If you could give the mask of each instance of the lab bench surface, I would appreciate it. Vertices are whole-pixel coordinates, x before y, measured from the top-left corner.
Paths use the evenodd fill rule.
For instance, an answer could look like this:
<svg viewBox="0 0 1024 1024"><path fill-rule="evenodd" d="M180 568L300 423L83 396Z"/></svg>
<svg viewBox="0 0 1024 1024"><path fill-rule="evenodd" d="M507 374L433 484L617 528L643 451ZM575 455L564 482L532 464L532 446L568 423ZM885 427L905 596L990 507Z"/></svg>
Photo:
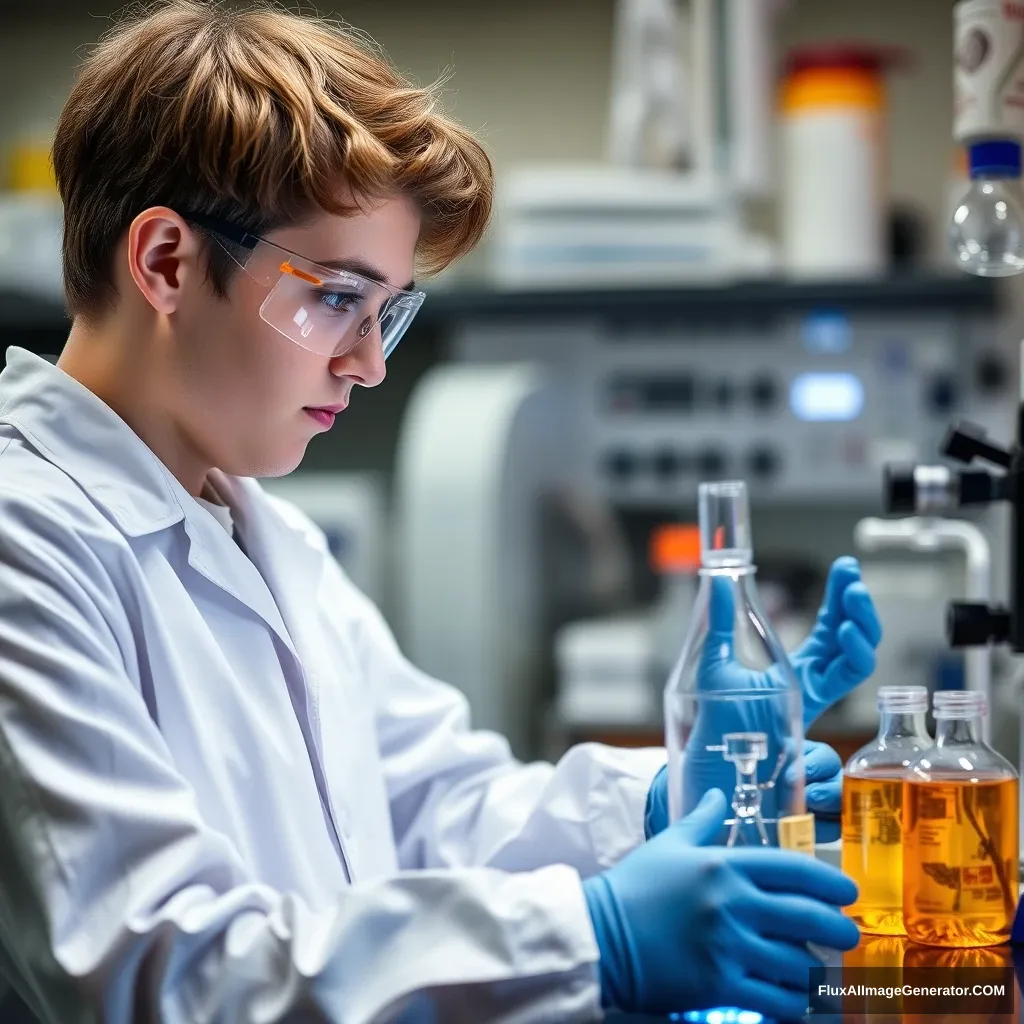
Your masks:
<svg viewBox="0 0 1024 1024"><path fill-rule="evenodd" d="M853 1012L846 1003L842 1014L813 1014L803 1019L810 1024L921 1024L1010 1024L1021 1020L1022 994L1024 990L1024 946L1005 946L975 949L952 950L917 945L904 937L865 935L856 949L844 954L832 953L826 961L827 966L840 966L861 969L943 968L955 972L957 968L985 967L1012 970L1014 982L1014 1011L1010 1013L962 1013L934 1014ZM754 1013L725 1011L717 1015L707 1012L701 1016L709 1024L777 1024ZM604 1018L606 1024L641 1024L645 1022L686 1023L687 1017L681 1014L670 1017L609 1013ZM957 984L954 974L937 982L944 985ZM882 977L873 984L892 984L892 979ZM870 980L859 977L861 983L872 984Z"/></svg>

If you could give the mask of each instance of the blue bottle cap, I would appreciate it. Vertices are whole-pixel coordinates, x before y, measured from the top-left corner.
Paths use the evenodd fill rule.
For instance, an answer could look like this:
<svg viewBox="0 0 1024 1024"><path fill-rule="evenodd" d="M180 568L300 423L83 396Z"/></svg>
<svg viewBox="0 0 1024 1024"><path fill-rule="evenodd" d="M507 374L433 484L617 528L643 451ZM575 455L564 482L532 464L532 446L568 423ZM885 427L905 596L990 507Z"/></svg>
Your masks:
<svg viewBox="0 0 1024 1024"><path fill-rule="evenodd" d="M973 143L968 148L968 154L970 177L1020 178L1021 174L1021 145L1019 141L1003 139L999 140L993 139Z"/></svg>
<svg viewBox="0 0 1024 1024"><path fill-rule="evenodd" d="M1019 900L1014 921L1012 926L1010 942L1015 945L1020 945L1024 944L1024 900Z"/></svg>

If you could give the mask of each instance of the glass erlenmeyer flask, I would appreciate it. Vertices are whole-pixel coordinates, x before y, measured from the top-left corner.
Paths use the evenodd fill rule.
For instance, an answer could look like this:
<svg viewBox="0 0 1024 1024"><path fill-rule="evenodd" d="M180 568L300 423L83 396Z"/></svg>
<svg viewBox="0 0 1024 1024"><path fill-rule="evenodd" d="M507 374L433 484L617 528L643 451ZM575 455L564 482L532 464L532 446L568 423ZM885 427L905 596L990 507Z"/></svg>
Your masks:
<svg viewBox="0 0 1024 1024"><path fill-rule="evenodd" d="M857 882L859 891L856 903L845 910L863 932L903 936L903 882L902 814L903 779L911 763L933 744L925 725L929 694L924 686L881 686L877 695L877 705L881 715L878 735L850 758L844 769L842 822L842 870Z"/></svg>
<svg viewBox="0 0 1024 1024"><path fill-rule="evenodd" d="M666 745L669 753L669 812L672 822L691 812L710 788L722 789L732 809L719 840L727 845L775 846L792 844L779 841L779 821L804 814L802 693L784 651L759 603L755 581L747 491L743 481L700 484L699 515L702 548L699 589L685 642L665 690Z"/></svg>

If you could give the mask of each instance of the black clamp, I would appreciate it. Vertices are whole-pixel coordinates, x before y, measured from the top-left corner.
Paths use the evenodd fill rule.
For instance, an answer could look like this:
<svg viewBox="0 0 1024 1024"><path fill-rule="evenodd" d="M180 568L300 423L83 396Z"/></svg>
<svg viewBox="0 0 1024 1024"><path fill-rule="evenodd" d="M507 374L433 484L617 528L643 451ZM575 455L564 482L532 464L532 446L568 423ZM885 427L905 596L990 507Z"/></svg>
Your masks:
<svg viewBox="0 0 1024 1024"><path fill-rule="evenodd" d="M988 463L1002 472L985 469L955 470L945 466L893 465L885 467L882 502L890 513L934 515L957 507L989 505L997 501L1009 502L1012 515L1010 601L1009 608L957 601L949 606L946 623L947 638L953 647L985 646L991 643L1007 644L1017 653L1024 651L1024 491L1024 408L1023 402L1018 411L1017 443L1011 450L991 443L982 427L964 422L956 423L948 432L941 447L942 455L966 466L977 460Z"/></svg>

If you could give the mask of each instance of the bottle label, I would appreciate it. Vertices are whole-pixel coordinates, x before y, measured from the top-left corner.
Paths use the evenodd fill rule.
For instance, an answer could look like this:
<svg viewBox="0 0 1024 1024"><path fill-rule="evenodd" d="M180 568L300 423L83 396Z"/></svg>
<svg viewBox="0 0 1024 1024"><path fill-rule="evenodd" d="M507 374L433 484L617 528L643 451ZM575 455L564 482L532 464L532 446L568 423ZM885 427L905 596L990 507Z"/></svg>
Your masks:
<svg viewBox="0 0 1024 1024"><path fill-rule="evenodd" d="M994 137L1024 138L1024 3L1007 0L961 0L954 9L954 137L959 143L978 137Z"/></svg>

